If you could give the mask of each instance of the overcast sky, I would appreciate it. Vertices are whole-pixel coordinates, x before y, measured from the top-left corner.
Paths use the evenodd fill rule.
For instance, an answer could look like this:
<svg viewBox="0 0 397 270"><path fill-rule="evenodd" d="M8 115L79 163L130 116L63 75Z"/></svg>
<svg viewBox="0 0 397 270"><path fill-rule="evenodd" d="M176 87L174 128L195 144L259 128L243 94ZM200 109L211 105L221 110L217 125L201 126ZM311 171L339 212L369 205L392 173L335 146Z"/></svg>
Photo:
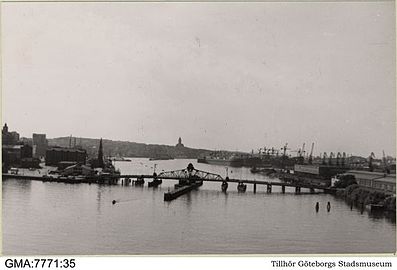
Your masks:
<svg viewBox="0 0 397 270"><path fill-rule="evenodd" d="M179 135L186 146L212 149L249 150L265 146L281 147L288 141L290 148L298 148L305 141L308 149L315 142L315 152L341 151L368 156L372 150L378 157L383 149L392 156L395 151L395 25L394 2L355 3L75 3L2 3L3 121L23 136L31 137L32 133L46 133L49 138L68 135L161 144L176 144Z"/></svg>

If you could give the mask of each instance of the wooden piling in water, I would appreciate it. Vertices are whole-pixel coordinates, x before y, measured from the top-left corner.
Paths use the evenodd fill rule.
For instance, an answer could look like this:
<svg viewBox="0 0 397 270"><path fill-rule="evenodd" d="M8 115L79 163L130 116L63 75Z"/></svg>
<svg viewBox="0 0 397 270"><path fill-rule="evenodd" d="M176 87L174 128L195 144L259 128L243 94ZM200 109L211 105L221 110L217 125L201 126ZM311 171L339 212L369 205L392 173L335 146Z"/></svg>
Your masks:
<svg viewBox="0 0 397 270"><path fill-rule="evenodd" d="M256 193L256 187L257 189L256 183L254 183L253 188L253 192Z"/></svg>

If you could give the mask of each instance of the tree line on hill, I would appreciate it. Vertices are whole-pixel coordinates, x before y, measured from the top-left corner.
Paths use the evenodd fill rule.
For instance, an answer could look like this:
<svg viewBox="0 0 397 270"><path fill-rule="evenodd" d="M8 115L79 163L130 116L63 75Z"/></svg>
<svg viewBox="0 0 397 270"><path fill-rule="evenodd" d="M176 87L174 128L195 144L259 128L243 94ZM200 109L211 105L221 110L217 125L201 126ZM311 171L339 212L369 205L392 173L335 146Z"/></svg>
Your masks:
<svg viewBox="0 0 397 270"><path fill-rule="evenodd" d="M150 144L122 141L116 141L103 139L103 149L105 157L106 156L135 157L156 158L184 158L195 159L199 157L208 155L213 151L205 149L198 149L186 147L180 147L165 145ZM73 147L85 149L89 157L96 157L98 152L99 143L99 139L85 138L80 138L60 137L58 138L48 139L49 146Z"/></svg>

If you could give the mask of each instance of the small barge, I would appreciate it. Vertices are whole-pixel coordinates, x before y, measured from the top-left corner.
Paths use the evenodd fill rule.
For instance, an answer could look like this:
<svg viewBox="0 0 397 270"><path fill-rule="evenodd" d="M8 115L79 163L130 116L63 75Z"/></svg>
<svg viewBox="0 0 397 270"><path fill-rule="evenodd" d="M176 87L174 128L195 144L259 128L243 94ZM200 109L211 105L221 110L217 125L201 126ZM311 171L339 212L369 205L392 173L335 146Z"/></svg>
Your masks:
<svg viewBox="0 0 397 270"><path fill-rule="evenodd" d="M164 193L164 201L170 201L175 199L182 195L187 193L194 189L196 189L201 186L203 185L203 181L196 181L192 183L187 185L181 186L180 187L166 193Z"/></svg>
<svg viewBox="0 0 397 270"><path fill-rule="evenodd" d="M148 187L156 187L160 185L161 183L162 185L162 180L160 179L155 179L152 181L148 182Z"/></svg>

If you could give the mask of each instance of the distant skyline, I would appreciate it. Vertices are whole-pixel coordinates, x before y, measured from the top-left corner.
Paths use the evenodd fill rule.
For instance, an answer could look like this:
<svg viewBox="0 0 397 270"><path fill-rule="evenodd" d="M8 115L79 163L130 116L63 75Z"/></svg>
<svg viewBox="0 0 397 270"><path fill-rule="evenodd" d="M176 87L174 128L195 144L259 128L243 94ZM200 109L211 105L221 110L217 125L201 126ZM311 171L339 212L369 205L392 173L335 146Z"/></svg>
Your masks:
<svg viewBox="0 0 397 270"><path fill-rule="evenodd" d="M187 147L197 148L248 151L262 147L282 147L287 141L290 148L297 149L306 143L306 150L310 151L311 143L315 142L315 154L322 152L343 152L366 156L373 152L380 158L384 149L387 155L395 156L396 143L395 48L395 10L393 1L382 2L288 3L36 3L2 3L2 121L22 136L31 137L33 133L45 133L50 138L72 135L76 137L102 138L145 143L175 145L180 136Z"/></svg>

